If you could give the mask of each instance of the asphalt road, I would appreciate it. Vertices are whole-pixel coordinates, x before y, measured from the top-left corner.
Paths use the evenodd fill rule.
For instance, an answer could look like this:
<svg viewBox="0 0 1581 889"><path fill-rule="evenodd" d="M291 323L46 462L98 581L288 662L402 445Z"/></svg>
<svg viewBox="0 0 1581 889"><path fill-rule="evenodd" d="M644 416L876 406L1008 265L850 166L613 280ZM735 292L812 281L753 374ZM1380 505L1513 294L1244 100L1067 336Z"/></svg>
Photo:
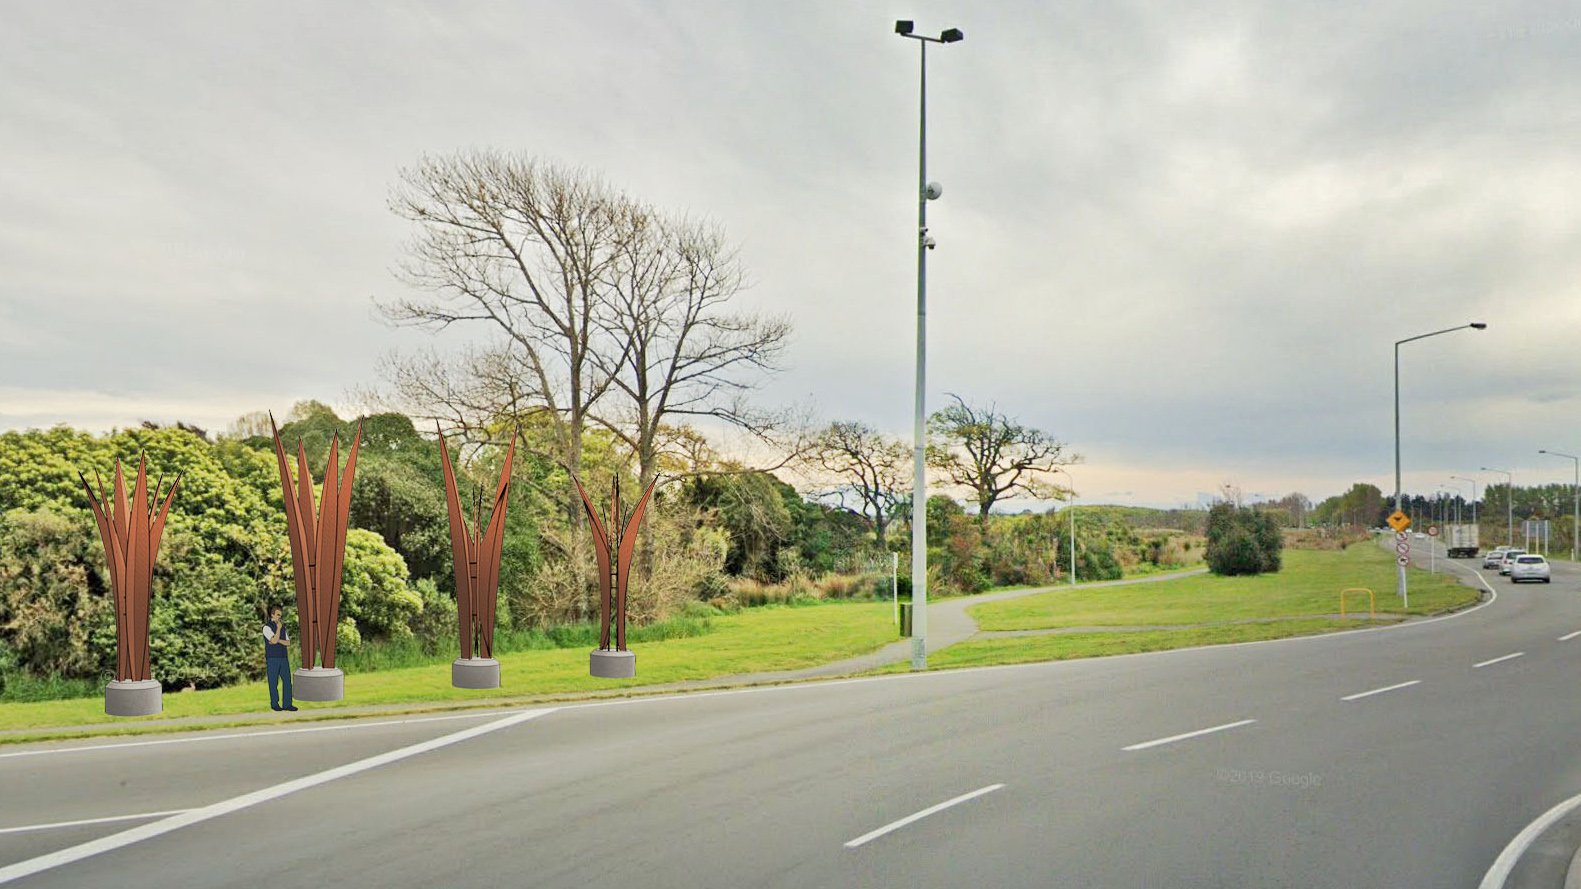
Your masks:
<svg viewBox="0 0 1581 889"><path fill-rule="evenodd" d="M27 887L563 886L692 887L1475 887L1508 841L1539 814L1581 790L1581 707L1577 707L1581 660L1581 632L1581 570L1563 564L1551 585L1512 585L1484 571L1499 596L1490 605L1443 620L1362 633L1124 657L561 707L516 724L498 725L501 714L126 746L110 741L0 750L0 880L10 866L106 838L136 841L18 878ZM6 833L20 826L185 809L186 826L158 818ZM364 769L356 763L409 745L447 738L453 743ZM982 793L878 835L887 825L975 791ZM282 795L280 784L305 777L309 786Z"/></svg>

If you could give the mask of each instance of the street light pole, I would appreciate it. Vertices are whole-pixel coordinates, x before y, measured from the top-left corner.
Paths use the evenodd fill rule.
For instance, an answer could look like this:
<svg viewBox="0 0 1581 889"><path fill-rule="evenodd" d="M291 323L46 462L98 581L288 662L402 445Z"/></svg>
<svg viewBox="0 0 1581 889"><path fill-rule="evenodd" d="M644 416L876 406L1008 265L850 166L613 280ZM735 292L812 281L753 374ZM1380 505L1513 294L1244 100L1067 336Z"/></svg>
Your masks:
<svg viewBox="0 0 1581 889"><path fill-rule="evenodd" d="M1071 502L1067 509L1070 513L1069 530L1070 578L1069 582L1072 587L1076 584L1076 534L1074 508L1075 493L1073 478L1065 467L1055 467L1055 471L1064 473L1070 483Z"/></svg>
<svg viewBox="0 0 1581 889"><path fill-rule="evenodd" d="M926 670L927 594L925 421L926 317L926 254L934 246L926 226L926 207L929 200L937 199L943 191L926 180L926 47L928 43L951 43L961 41L964 35L958 28L946 29L937 38L914 33L914 22L902 20L895 23L895 33L919 41L920 55L918 205L917 258L917 309L914 411L914 482L912 502L912 570L913 626L911 664L913 670Z"/></svg>
<svg viewBox="0 0 1581 889"><path fill-rule="evenodd" d="M1474 526L1478 525L1477 510L1477 504L1478 500L1477 493L1477 484L1476 480L1467 477L1451 476L1452 479L1469 482L1472 487L1472 492L1471 503L1473 510L1473 519L1472 523ZM1479 539L1480 537L1480 526L1479 528Z"/></svg>
<svg viewBox="0 0 1581 889"><path fill-rule="evenodd" d="M1483 466L1480 471L1494 472L1506 475L1507 479L1507 545L1513 547L1513 472Z"/></svg>
<svg viewBox="0 0 1581 889"><path fill-rule="evenodd" d="M1467 324L1426 333L1395 341L1394 346L1394 439L1396 488L1395 493L1395 504L1396 512L1400 511L1403 497L1402 489L1400 417L1399 351L1402 344L1465 329L1485 330L1487 326L1485 322L1472 322ZM1405 560L1402 556L1397 567L1397 590L1403 604L1408 608L1408 596Z"/></svg>
<svg viewBox="0 0 1581 889"><path fill-rule="evenodd" d="M1575 465L1575 479L1573 485L1573 495L1574 505L1573 522L1571 530L1572 545L1571 550L1571 562L1577 561L1577 541L1578 533L1581 533L1581 458L1570 454L1540 449L1538 453L1571 459Z"/></svg>

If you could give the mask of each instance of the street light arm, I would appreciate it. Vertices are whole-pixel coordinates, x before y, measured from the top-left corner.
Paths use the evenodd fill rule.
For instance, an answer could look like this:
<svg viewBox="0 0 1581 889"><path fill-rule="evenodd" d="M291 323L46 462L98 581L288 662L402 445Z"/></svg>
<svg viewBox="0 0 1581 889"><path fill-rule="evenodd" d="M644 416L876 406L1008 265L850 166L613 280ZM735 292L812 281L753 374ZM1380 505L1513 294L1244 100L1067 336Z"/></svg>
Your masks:
<svg viewBox="0 0 1581 889"><path fill-rule="evenodd" d="M1486 328L1486 325L1479 322L1470 323L1431 332L1395 341L1396 346L1409 342L1460 330L1469 328L1481 330Z"/></svg>

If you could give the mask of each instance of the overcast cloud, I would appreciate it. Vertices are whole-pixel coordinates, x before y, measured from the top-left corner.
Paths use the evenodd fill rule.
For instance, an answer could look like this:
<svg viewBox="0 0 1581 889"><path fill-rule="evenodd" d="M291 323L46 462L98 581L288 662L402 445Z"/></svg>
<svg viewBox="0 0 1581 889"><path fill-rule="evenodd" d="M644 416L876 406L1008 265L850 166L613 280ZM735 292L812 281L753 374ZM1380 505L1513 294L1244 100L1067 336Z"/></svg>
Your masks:
<svg viewBox="0 0 1581 889"><path fill-rule="evenodd" d="M796 331L786 370L762 391L766 401L814 403L825 419L861 419L908 437L913 363L917 45L890 34L895 18L915 18L921 31L962 27L966 41L930 52L930 173L946 190L931 207L929 404L952 392L999 407L1070 442L1088 461L1074 472L1083 499L1177 506L1230 481L1249 493L1329 495L1361 479L1392 489L1391 342L1476 319L1491 326L1403 347L1406 485L1424 491L1489 464L1517 470L1517 483L1568 479L1570 466L1536 449L1581 450L1576 342L1581 316L1581 10L1562 4L1498 4L1445 12L1444 3L1211 3L1127 5L1101 0L1062 3L25 3L8 5L0 57L0 428L184 420L220 429L243 412L314 398L345 404L351 391L376 384L379 355L430 341L377 320L373 301L403 292L391 272L408 229L384 205L399 168L425 153L488 146L584 165L653 204L716 219L740 242L754 282L746 303L792 316Z"/></svg>

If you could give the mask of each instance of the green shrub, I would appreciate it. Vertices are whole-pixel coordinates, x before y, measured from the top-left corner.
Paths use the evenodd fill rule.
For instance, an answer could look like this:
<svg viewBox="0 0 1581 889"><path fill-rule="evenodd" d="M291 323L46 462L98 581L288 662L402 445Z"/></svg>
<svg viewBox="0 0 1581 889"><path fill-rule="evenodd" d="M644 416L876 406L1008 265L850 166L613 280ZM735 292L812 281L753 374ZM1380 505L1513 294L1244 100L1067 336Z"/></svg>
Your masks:
<svg viewBox="0 0 1581 889"><path fill-rule="evenodd" d="M360 635L365 631L377 637L398 637L412 634L410 620L421 612L424 600L408 584L408 573L404 559L373 532L354 528L347 532L340 615L355 621L353 629Z"/></svg>
<svg viewBox="0 0 1581 889"><path fill-rule="evenodd" d="M427 651L436 651L445 640L458 640L459 635L457 602L451 597L440 590L431 578L422 578L413 585L413 591L421 602L421 610L409 620L411 632ZM509 626L509 621L497 618L497 626ZM503 611L504 600L498 602Z"/></svg>
<svg viewBox="0 0 1581 889"><path fill-rule="evenodd" d="M1207 538L1206 561L1211 571L1223 575L1249 575L1278 571L1282 563L1283 532L1273 517L1253 509L1220 503L1210 510L1207 522Z"/></svg>

